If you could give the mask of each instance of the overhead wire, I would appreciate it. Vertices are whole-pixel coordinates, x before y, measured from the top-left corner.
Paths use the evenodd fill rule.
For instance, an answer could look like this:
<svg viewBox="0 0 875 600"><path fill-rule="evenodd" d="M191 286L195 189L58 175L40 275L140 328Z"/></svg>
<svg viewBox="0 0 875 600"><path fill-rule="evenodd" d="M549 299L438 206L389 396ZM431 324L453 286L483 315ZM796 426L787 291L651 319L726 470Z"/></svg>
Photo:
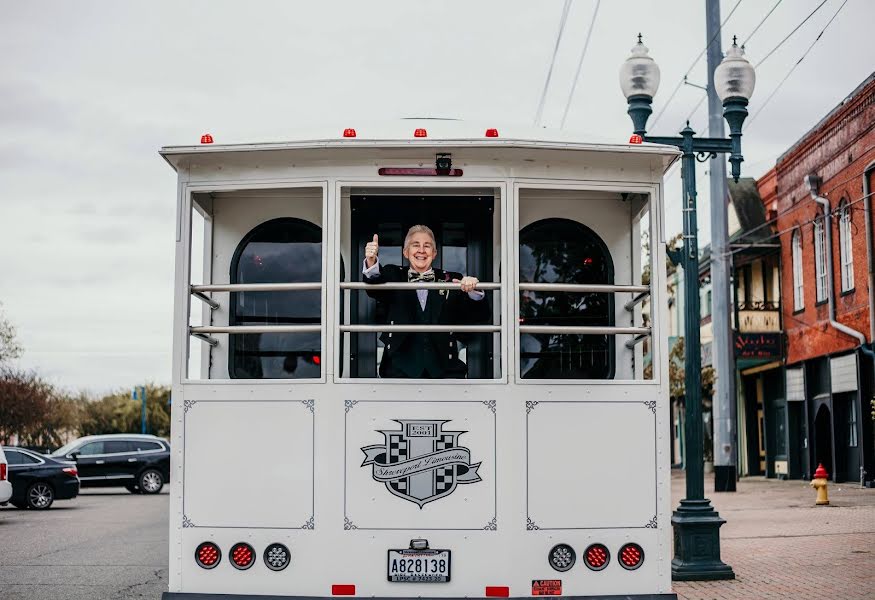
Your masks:
<svg viewBox="0 0 875 600"><path fill-rule="evenodd" d="M810 13L789 33L771 50L753 66L757 68L765 62L769 58L787 41L815 14L825 5L828 0L822 0L818 6Z"/></svg>
<svg viewBox="0 0 875 600"><path fill-rule="evenodd" d="M596 0L595 6L588 30L586 36L582 51L579 58L572 86L570 90L566 104L559 128L563 128L568 114L581 71L584 60L587 52L599 9L601 0Z"/></svg>
<svg viewBox="0 0 875 600"><path fill-rule="evenodd" d="M544 86L536 113L534 123L535 127L540 125L548 90L561 41L567 21L571 3L571 0L565 0L560 18L560 24L550 64Z"/></svg>
<svg viewBox="0 0 875 600"><path fill-rule="evenodd" d="M755 35L783 1L784 0L778 0L772 7L762 18L752 31L747 36L741 44L743 50L747 44ZM707 94L700 98L699 102L695 105L681 125L682 128L685 123L690 121L702 105L707 98Z"/></svg>
<svg viewBox="0 0 875 600"><path fill-rule="evenodd" d="M787 73L762 104L760 104L757 110L747 121L743 130L747 130L756 118L770 102L799 65L807 56L821 38L826 30L830 26L849 0L844 0L836 11L813 41L798 60L793 64Z"/></svg>
<svg viewBox="0 0 875 600"><path fill-rule="evenodd" d="M705 47L698 55L676 85L668 99L659 112L650 126L654 128L667 108L670 104L683 84L685 79L696 65L719 34L723 27L729 20L737 9L743 0L738 0L727 16L721 23L717 30L708 42Z"/></svg>

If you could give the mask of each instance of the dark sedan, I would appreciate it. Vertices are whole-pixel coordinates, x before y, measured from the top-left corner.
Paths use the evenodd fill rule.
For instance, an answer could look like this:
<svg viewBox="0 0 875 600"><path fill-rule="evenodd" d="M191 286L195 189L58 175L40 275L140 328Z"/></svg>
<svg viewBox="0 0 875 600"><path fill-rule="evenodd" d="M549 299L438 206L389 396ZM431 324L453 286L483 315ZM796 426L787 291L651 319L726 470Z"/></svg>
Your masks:
<svg viewBox="0 0 875 600"><path fill-rule="evenodd" d="M69 461L56 459L18 447L2 447L8 462L8 477L13 489L10 503L19 508L30 508L39 510L48 509L54 501L75 498L79 492L80 485L76 464Z"/></svg>

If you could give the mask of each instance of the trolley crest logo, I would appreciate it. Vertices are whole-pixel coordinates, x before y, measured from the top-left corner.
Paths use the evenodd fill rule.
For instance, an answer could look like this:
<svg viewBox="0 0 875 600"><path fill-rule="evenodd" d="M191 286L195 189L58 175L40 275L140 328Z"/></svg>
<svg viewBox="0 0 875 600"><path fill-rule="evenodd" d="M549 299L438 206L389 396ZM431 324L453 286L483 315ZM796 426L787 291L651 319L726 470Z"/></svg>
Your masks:
<svg viewBox="0 0 875 600"><path fill-rule="evenodd" d="M458 439L466 431L447 431L442 429L447 420L394 420L401 425L401 429L379 431L385 436L385 443L361 448L366 457L361 466L373 465L373 479L384 484L392 494L419 505L420 509L427 503L450 495L459 484L468 484L482 481L477 471L482 463L470 464L470 449L458 445Z"/></svg>

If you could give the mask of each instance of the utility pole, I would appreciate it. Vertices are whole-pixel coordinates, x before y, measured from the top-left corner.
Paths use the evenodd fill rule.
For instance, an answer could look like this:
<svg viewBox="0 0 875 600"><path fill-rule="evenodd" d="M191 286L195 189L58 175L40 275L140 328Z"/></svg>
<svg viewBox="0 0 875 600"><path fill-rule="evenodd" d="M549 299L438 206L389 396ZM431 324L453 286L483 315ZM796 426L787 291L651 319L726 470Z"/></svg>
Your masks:
<svg viewBox="0 0 875 600"><path fill-rule="evenodd" d="M709 167L710 181L711 264L713 345L712 350L713 362L716 372L716 383L713 400L713 450L715 470L715 492L735 491L737 475L737 416L734 351L731 325L730 262L728 239L728 191L725 160L720 154L711 156ZM706 0L706 28L708 81L707 88L709 137L724 138L723 106L714 86L714 72L722 59L720 27L720 0Z"/></svg>

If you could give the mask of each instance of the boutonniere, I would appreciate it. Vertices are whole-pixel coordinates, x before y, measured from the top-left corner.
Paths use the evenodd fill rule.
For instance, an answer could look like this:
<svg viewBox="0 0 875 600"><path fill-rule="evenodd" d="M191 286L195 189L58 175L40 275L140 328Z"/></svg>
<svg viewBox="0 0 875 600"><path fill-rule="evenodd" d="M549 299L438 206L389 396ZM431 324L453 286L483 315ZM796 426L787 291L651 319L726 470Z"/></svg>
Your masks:
<svg viewBox="0 0 875 600"><path fill-rule="evenodd" d="M440 291L439 289L439 295L443 296L447 296L450 290L441 289Z"/></svg>

